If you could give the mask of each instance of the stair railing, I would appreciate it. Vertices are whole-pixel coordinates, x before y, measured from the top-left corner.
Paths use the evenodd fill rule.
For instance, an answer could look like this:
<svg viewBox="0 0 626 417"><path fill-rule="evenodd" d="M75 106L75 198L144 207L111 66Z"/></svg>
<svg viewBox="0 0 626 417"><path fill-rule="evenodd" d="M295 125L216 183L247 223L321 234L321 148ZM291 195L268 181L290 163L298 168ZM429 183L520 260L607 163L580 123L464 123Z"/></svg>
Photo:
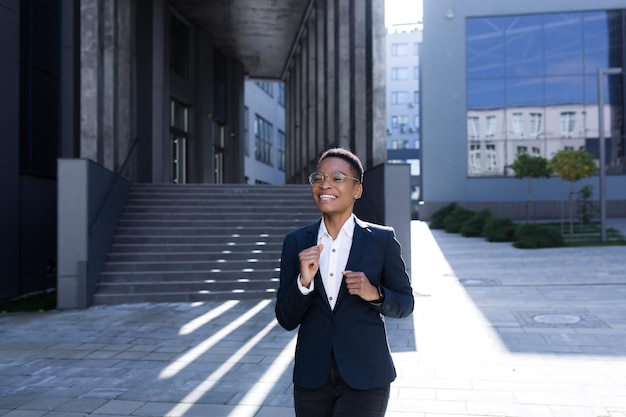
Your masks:
<svg viewBox="0 0 626 417"><path fill-rule="evenodd" d="M106 207L107 206L115 188L119 182L120 179L130 160L130 158L134 152L140 139L140 136L137 136L133 141L123 163L116 173L114 179L109 187L93 221L89 229L90 234L95 230L100 222Z"/></svg>

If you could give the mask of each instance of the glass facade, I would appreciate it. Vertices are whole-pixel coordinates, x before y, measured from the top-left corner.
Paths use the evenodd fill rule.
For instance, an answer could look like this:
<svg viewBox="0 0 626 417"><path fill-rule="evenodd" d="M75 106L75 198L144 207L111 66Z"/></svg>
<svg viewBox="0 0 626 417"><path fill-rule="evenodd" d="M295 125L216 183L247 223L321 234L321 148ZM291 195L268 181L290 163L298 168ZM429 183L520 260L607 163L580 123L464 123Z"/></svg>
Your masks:
<svg viewBox="0 0 626 417"><path fill-rule="evenodd" d="M562 149L585 149L599 159L599 128L598 69L623 68L626 45L625 33L626 9L590 12L468 18L466 22L467 38L467 148L469 176L511 176L515 174L509 167L517 153L526 150L549 159L556 152ZM604 75L604 128L607 174L626 174L625 150L624 111L625 100L624 79L626 74Z"/></svg>

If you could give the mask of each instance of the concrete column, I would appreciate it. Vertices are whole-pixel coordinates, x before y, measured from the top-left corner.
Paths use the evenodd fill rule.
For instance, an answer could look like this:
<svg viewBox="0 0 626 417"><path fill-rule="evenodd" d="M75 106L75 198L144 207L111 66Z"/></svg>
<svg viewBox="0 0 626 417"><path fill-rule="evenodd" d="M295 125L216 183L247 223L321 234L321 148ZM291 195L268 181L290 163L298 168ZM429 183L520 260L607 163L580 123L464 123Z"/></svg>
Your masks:
<svg viewBox="0 0 626 417"><path fill-rule="evenodd" d="M133 2L126 0L121 1L117 0L116 31L117 75L116 92L117 102L115 108L117 113L116 115L115 138L117 138L117 153L116 168L121 167L129 151L131 145L136 135L135 130L134 108L135 98L134 96L135 88L133 81L133 53L132 40ZM125 173L125 175L130 178L130 172Z"/></svg>
<svg viewBox="0 0 626 417"><path fill-rule="evenodd" d="M102 54L101 63L102 89L100 93L102 96L102 117L100 122L102 126L102 133L101 142L102 154L100 158L103 166L112 171L116 169L116 145L115 140L116 134L115 130L117 111L116 113L117 101L117 85L116 16L117 0L108 0L101 4L101 15L100 20L101 32Z"/></svg>
<svg viewBox="0 0 626 417"><path fill-rule="evenodd" d="M367 144L370 152L366 161L366 165L370 167L385 163L387 159L386 138L386 99L385 95L386 87L386 31L384 23L384 2L380 1L368 1L368 7L371 7L371 20L367 25L371 33L371 45L368 49L368 53L371 53L371 58L367 64L370 69L371 85L368 89L368 102L371 107L371 113L368 118L372 124L370 133L372 142Z"/></svg>
<svg viewBox="0 0 626 417"><path fill-rule="evenodd" d="M326 57L326 2L321 1L316 4L315 20L316 44L316 66L315 70L316 76L316 112L317 138L317 147L316 151L326 148L328 142L327 107L326 97L327 85L327 79L325 69L327 60Z"/></svg>
<svg viewBox="0 0 626 417"><path fill-rule="evenodd" d="M366 17L366 2L351 0L352 6L352 11L350 30L350 37L352 46L351 50L353 55L351 62L351 89L352 93L351 116L351 128L354 140L353 151L364 160L367 160L368 151L367 147L369 134L367 126L367 108L372 105L367 98L367 82L370 69L367 65L366 58L367 54L366 33L367 24Z"/></svg>
<svg viewBox="0 0 626 417"><path fill-rule="evenodd" d="M317 123L317 114L319 113L317 95L319 90L317 83L317 52L316 45L318 42L316 29L316 23L315 19L309 23L307 33L307 52L308 58L306 63L307 71L307 87L308 91L307 96L307 108L306 108L308 124L308 142L307 157L308 163L307 172L311 172L315 169L318 153L317 151L320 147L320 141Z"/></svg>
<svg viewBox="0 0 626 417"><path fill-rule="evenodd" d="M335 15L334 24L335 40L334 51L335 59L334 66L335 64L336 118L336 129L334 141L337 146L352 149L353 136L350 130L351 84L351 74L350 70L351 64L352 46L350 42L350 2L338 0L334 0Z"/></svg>
<svg viewBox="0 0 626 417"><path fill-rule="evenodd" d="M101 135L101 109L100 105L102 86L100 43L100 15L99 0L81 0L81 24L80 31L81 47L80 60L81 64L80 107L80 157L100 163L98 146Z"/></svg>
<svg viewBox="0 0 626 417"><path fill-rule="evenodd" d="M337 128L337 119L336 110L337 106L336 99L336 89L338 84L336 81L336 68L335 64L336 60L335 47L335 20L336 16L334 4L334 0L325 0L326 19L325 28L326 32L325 45L326 92L325 97L326 107L325 120L326 118L327 136L325 139L324 148L328 148L332 144L336 144Z"/></svg>

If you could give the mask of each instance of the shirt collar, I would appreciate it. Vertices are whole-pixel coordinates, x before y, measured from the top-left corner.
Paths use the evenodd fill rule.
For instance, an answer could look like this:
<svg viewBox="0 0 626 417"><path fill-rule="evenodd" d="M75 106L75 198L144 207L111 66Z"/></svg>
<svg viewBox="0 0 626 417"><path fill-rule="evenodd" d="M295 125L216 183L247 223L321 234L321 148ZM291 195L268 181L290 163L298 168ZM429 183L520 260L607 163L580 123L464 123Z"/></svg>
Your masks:
<svg viewBox="0 0 626 417"><path fill-rule="evenodd" d="M355 217L352 213L351 215L346 221L343 225L339 233L341 234L345 234L348 238L352 239L353 238L355 223ZM323 236L330 236L327 231L323 218L322 217L318 235L318 239Z"/></svg>

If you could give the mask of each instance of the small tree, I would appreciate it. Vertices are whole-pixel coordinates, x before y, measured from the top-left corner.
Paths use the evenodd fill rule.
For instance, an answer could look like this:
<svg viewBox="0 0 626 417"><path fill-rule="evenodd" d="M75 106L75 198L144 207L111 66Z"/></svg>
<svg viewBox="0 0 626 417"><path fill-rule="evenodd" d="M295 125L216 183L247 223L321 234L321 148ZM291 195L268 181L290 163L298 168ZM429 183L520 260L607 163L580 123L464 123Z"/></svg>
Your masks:
<svg viewBox="0 0 626 417"><path fill-rule="evenodd" d="M519 179L528 178L527 202L526 206L527 216L526 222L528 223L530 219L531 195L531 178L550 178L551 171L548 160L540 156L531 156L525 152L519 152L516 156L515 160L511 166L515 173L515 177Z"/></svg>
<svg viewBox="0 0 626 417"><path fill-rule="evenodd" d="M582 149L577 150L563 150L559 151L555 154L550 162L551 169L559 175L564 180L570 182L570 189L568 197L569 207L569 218L570 224L569 233L570 239L573 235L573 205L574 185L578 180L596 175L597 169L595 163L591 154Z"/></svg>

